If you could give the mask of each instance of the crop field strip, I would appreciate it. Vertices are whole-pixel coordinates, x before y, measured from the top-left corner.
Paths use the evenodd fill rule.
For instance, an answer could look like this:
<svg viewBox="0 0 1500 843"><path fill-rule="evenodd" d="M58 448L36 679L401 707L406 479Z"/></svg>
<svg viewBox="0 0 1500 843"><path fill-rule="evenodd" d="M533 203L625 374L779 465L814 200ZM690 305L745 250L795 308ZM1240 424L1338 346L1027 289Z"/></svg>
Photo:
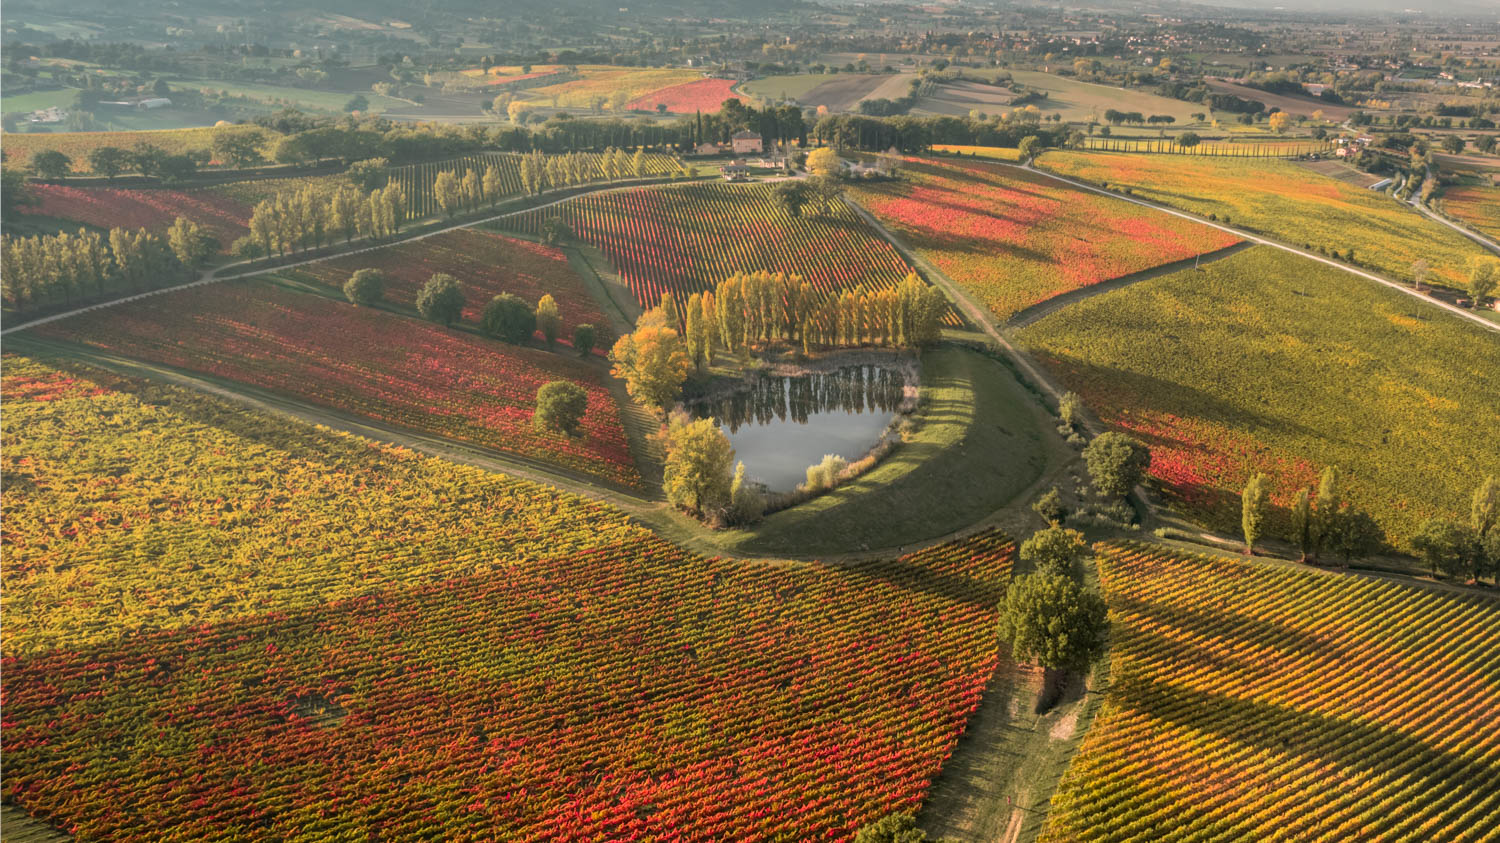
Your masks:
<svg viewBox="0 0 1500 843"><path fill-rule="evenodd" d="M1411 537L1424 517L1467 517L1469 495L1486 474L1500 474L1500 457L1492 445L1500 436L1500 419L1492 410L1500 400L1500 336L1425 308L1398 292L1362 284L1350 285L1337 269L1262 245L1213 263L1146 281L1074 304L1017 332L1016 341L1086 402L1105 424L1138 437L1153 450L1151 471L1172 505L1220 530L1238 530L1240 489L1255 471L1271 475L1273 503L1287 505L1299 487L1315 485L1323 466L1338 465L1348 476L1349 495L1398 542ZM1285 531L1280 515L1273 518L1273 532Z"/></svg>
<svg viewBox="0 0 1500 843"><path fill-rule="evenodd" d="M642 485L604 369L579 359L569 351L555 353L509 345L416 319L291 290L264 281L244 280L190 288L43 325L34 330L40 335L237 382L403 429L440 436L559 466L636 489ZM535 431L531 419L537 388L553 380L573 380L588 391L588 406L579 438Z"/></svg>
<svg viewBox="0 0 1500 843"><path fill-rule="evenodd" d="M559 344L570 345L573 327L584 322L595 326L600 354L612 343L609 321L569 263L566 254L557 248L467 227L353 256L331 259L275 273L279 277L296 282L312 283L339 291L354 272L364 268L377 268L385 277L384 300L414 309L419 289L436 273L445 273L457 278L467 294L463 317L466 322L477 322L487 302L504 291L518 296L533 305L545 294L554 296L563 323Z"/></svg>
<svg viewBox="0 0 1500 843"><path fill-rule="evenodd" d="M1443 188L1435 204L1441 211L1477 232L1492 239L1500 240L1500 187L1461 185Z"/></svg>
<svg viewBox="0 0 1500 843"><path fill-rule="evenodd" d="M1099 544L1101 577L1114 624L1110 694L1058 789L1042 840L1248 840L1487 841L1500 832L1500 637L1500 604L1488 595L1439 592L1386 581L1183 553L1135 541Z"/></svg>
<svg viewBox="0 0 1500 843"><path fill-rule="evenodd" d="M1048 151L1038 160L1043 169L1117 190L1127 188L1138 197L1202 216L1214 215L1220 221L1314 251L1347 253L1353 248L1356 261L1398 281L1409 280L1412 264L1421 258L1431 265L1428 281L1461 290L1466 285L1470 260L1485 250L1462 235L1384 195L1318 174L1289 161L1062 151Z"/></svg>
<svg viewBox="0 0 1500 843"><path fill-rule="evenodd" d="M977 160L911 159L904 166L902 181L861 186L854 190L855 198L883 223L899 231L916 252L979 299L1001 320L1063 293L1178 260L1212 252L1239 241L1231 234L1060 184L1057 180L1014 167Z"/></svg>
<svg viewBox="0 0 1500 843"><path fill-rule="evenodd" d="M541 488L296 425L261 419L206 395L7 356L4 475L16 508L5 526L17 548L4 573L10 615L4 677L8 727L5 799L72 834L123 840L187 840L208 834L437 836L757 838L844 839L869 818L918 805L1000 661L991 630L1014 545L992 530L903 557L848 566L775 566L700 558L657 539L609 509ZM241 533L268 558L225 555ZM115 473L123 449L137 451L143 471ZM128 559L105 544L158 548ZM86 547L66 570L47 562ZM131 583L130 597L115 589L111 574ZM58 613L55 591L75 598Z"/></svg>
<svg viewBox="0 0 1500 843"><path fill-rule="evenodd" d="M642 306L653 306L668 292L680 298L709 289L738 272L770 271L798 274L825 295L858 288L877 290L893 288L913 271L894 249L840 203L821 216L810 204L799 219L788 214L774 198L774 185L694 184L610 192L585 196L509 218L503 225L528 234L538 234L548 219L562 219L580 239L605 252Z"/></svg>
<svg viewBox="0 0 1500 843"><path fill-rule="evenodd" d="M425 218L441 213L432 187L439 173L451 172L461 177L470 172L475 172L482 176L487 167L494 166L499 169L503 186L500 196L506 197L519 195L524 191L521 176L521 157L512 153L487 152L473 154L445 161L411 164L392 168L388 182L400 186L407 199L407 213L409 218ZM672 156L655 153L645 155L645 172L648 177L667 175L677 170L680 164ZM591 178L602 180L605 176L600 168L601 154L585 153L591 160L593 171Z"/></svg>

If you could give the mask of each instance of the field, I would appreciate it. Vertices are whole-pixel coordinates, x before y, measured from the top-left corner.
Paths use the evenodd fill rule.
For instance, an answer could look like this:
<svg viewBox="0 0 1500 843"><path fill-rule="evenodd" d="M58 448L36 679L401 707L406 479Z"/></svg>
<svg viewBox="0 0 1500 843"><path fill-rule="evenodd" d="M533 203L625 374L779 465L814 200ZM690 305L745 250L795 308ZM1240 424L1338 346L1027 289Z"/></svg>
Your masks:
<svg viewBox="0 0 1500 843"><path fill-rule="evenodd" d="M767 76L741 83L739 88L748 94L770 101L785 99L802 100L808 93L824 83L838 79L841 74L791 74Z"/></svg>
<svg viewBox="0 0 1500 843"><path fill-rule="evenodd" d="M1015 82L1030 90L1045 92L1048 98L1035 104L1045 115L1060 113L1065 121L1086 122L1093 118L1102 121L1104 112L1110 109L1139 112L1145 115L1159 114L1174 116L1178 126L1193 123L1191 113L1207 110L1199 104L1165 98L1142 90L1128 90L1035 71L1006 70ZM963 97L955 97L945 86L939 98L949 101L939 107L926 99L919 101L912 113L917 115L928 113L966 114L970 107L993 114L1004 108L995 104L990 96L973 96L971 102L965 102ZM965 73L975 73L979 71L965 68ZM975 86L975 92L985 90Z"/></svg>
<svg viewBox="0 0 1500 843"><path fill-rule="evenodd" d="M899 230L913 248L981 300L1000 320L1068 291L1231 245L1238 239L1220 231L1076 189L1023 169L967 160L919 159L907 162L901 181L862 186L854 191L857 200L885 223Z"/></svg>
<svg viewBox="0 0 1500 843"><path fill-rule="evenodd" d="M1208 86L1216 93L1226 93L1263 103L1269 109L1278 109L1292 115L1300 115L1311 118L1314 112L1322 112L1322 116L1325 121L1336 123L1345 121L1356 109L1347 105L1339 105L1323 101L1315 97L1285 94L1275 94L1266 91L1221 80L1207 81Z"/></svg>
<svg viewBox="0 0 1500 843"><path fill-rule="evenodd" d="M19 207L19 212L69 220L105 230L118 226L129 229L146 228L163 231L180 216L193 220L218 239L221 251L227 251L235 239L247 233L251 207L209 191L139 190L93 187L77 188L51 184L34 184L29 187L39 204Z"/></svg>
<svg viewBox="0 0 1500 843"><path fill-rule="evenodd" d="M1215 214L1220 219L1299 246L1345 254L1353 248L1356 261L1400 281L1408 280L1412 263L1425 258L1432 268L1428 280L1459 288L1466 284L1469 260L1483 251L1463 236L1378 193L1323 176L1287 161L1049 151L1040 158L1040 165L1064 175L1106 185L1112 189L1128 188L1137 196L1201 215ZM1366 285L1352 277L1346 283Z"/></svg>
<svg viewBox="0 0 1500 843"><path fill-rule="evenodd" d="M1020 152L1018 148L996 147L965 145L940 144L931 146L932 152L997 160L1014 163L1020 161Z"/></svg>
<svg viewBox="0 0 1500 843"><path fill-rule="evenodd" d="M1142 438L1153 450L1152 472L1175 505L1225 531L1238 532L1241 489L1252 473L1262 470L1273 477L1273 501L1284 506L1301 486L1315 484L1323 467L1336 464L1348 474L1350 497L1398 541L1411 537L1423 518L1439 515L1467 520L1469 495L1487 474L1500 474L1500 414L1500 337L1385 288L1347 281L1341 271L1268 247L1256 247L1202 268L1156 278L1079 303L1020 331L1017 338L1108 424Z"/></svg>
<svg viewBox="0 0 1500 843"><path fill-rule="evenodd" d="M87 157L92 150L107 146L129 148L140 142L146 142L161 148L169 154L180 154L192 150L208 150L212 142L212 129L206 127L142 132L5 133L3 140L8 166L25 167L30 155L36 151L56 149L72 158L74 172L91 173Z"/></svg>
<svg viewBox="0 0 1500 843"><path fill-rule="evenodd" d="M520 156L506 153L491 152L470 155L445 161L414 164L393 168L390 172L390 182L401 187L407 199L407 214L413 218L424 218L441 213L433 191L433 183L441 172L453 172L462 176L473 170L481 175L490 166L496 166L500 171L504 186L502 196L519 195L524 190L520 175ZM645 176L650 177L666 175L679 169L679 163L672 156L649 152L645 157ZM583 153L589 160L592 168L591 179L604 180L604 174L601 168L602 154Z"/></svg>
<svg viewBox="0 0 1500 843"><path fill-rule="evenodd" d="M654 111L661 105L666 105L667 113L689 114L701 111L705 113L718 112L726 99L742 99L732 91L733 80L717 79L700 79L651 92L627 104L627 109Z"/></svg>
<svg viewBox="0 0 1500 843"><path fill-rule="evenodd" d="M1494 840L1500 734L1494 720L1500 701L1500 604L1486 595L1440 593L1395 583L1173 552L1129 542L1101 546L1101 578L1114 623L1109 692L1097 720L1059 787L1042 838L1049 841L1204 840L1212 839L1342 841L1440 840L1461 843Z"/></svg>
<svg viewBox="0 0 1500 843"><path fill-rule="evenodd" d="M503 292L513 293L531 304L550 293L557 301L563 325L560 343L570 344L573 326L586 322L597 328L600 354L611 345L610 323L561 251L549 246L471 229L461 229L360 254L327 260L277 273L290 281L314 283L339 290L355 271L368 267L378 268L386 277L385 300L413 309L420 288L436 273L446 273L458 279L467 293L464 321L476 322L489 299Z"/></svg>
<svg viewBox="0 0 1500 843"><path fill-rule="evenodd" d="M580 78L567 82L518 91L517 96L538 104L552 105L555 97L557 107L591 108L596 97L609 98L622 91L629 101L636 100L660 90L701 79L701 72L688 69L619 67L604 65L584 65L579 67Z"/></svg>
<svg viewBox="0 0 1500 843"><path fill-rule="evenodd" d="M42 326L38 334L234 381L403 429L464 441L629 486L641 484L604 371L572 355L511 346L422 321L255 281L225 282L179 291ZM535 430L531 421L537 388L552 380L572 380L588 390L588 408L579 439Z"/></svg>
<svg viewBox="0 0 1500 843"><path fill-rule="evenodd" d="M736 273L762 270L798 274L824 293L863 286L877 290L895 285L912 271L890 245L863 224L851 210L838 205L820 217L810 204L799 219L791 217L774 198L774 185L736 185L714 183L637 189L585 196L506 220L504 225L529 234L538 234L545 219L561 218L579 238L605 252L643 306L655 305L666 291L681 296L705 290Z"/></svg>
<svg viewBox="0 0 1500 843"><path fill-rule="evenodd" d="M69 88L53 90L34 91L30 93L0 97L0 112L8 113L19 112L29 112L53 107L70 108L75 101L79 89Z"/></svg>
<svg viewBox="0 0 1500 843"><path fill-rule="evenodd" d="M992 626L1014 546L992 531L912 555L851 566L773 565L699 558L629 526L619 514L558 493L304 428L260 420L205 396L62 372L12 357L6 360L7 611L5 800L81 839L172 841L213 837L452 839L847 839L864 821L919 804L999 662ZM123 452L138 456L138 468L113 474Z"/></svg>
<svg viewBox="0 0 1500 843"><path fill-rule="evenodd" d="M352 98L354 92L327 91L284 86L209 79L172 80L170 84L173 89L206 92L217 96L240 97L270 106L315 110L342 114L346 103ZM367 91L358 92L371 103L367 113L379 113L393 108L406 107L407 102Z"/></svg>
<svg viewBox="0 0 1500 843"><path fill-rule="evenodd" d="M1500 187L1468 186L1457 186L1443 188L1436 204L1440 210L1476 231L1493 239L1500 239Z"/></svg>

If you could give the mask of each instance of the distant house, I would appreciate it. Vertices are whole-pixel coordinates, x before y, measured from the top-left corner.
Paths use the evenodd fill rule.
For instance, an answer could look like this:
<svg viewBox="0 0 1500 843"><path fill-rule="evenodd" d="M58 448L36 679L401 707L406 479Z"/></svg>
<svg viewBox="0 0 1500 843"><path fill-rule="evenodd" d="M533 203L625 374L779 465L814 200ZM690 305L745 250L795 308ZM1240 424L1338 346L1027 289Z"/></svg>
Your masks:
<svg viewBox="0 0 1500 843"><path fill-rule="evenodd" d="M142 98L136 105L142 109L153 109L171 106L172 102L169 98L163 97Z"/></svg>
<svg viewBox="0 0 1500 843"><path fill-rule="evenodd" d="M744 161L736 160L720 168L721 172L728 181L747 181L751 171L749 166Z"/></svg>
<svg viewBox="0 0 1500 843"><path fill-rule="evenodd" d="M758 154L763 152L762 136L758 133L749 131L742 131L732 135L731 144L733 153L737 155Z"/></svg>
<svg viewBox="0 0 1500 843"><path fill-rule="evenodd" d="M63 122L68 116L69 112L66 110L56 106L36 111L31 113L28 119L30 123L45 124L54 124Z"/></svg>
<svg viewBox="0 0 1500 843"><path fill-rule="evenodd" d="M702 143L694 148L693 154L701 156L712 156L720 154L723 151L720 145L716 143Z"/></svg>

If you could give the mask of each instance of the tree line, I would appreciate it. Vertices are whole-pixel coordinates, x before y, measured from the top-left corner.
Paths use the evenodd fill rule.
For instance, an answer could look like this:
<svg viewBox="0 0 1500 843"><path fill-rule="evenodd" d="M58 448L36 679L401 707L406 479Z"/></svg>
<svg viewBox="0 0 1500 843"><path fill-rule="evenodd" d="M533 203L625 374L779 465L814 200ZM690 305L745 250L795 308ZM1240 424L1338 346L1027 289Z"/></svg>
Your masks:
<svg viewBox="0 0 1500 843"><path fill-rule="evenodd" d="M737 273L708 291L692 294L681 303L670 292L638 321L635 333L621 337L610 352L616 376L625 380L631 397L662 410L676 400L691 370L712 363L717 350L748 357L752 348L777 342L798 343L804 351L876 345L911 349L937 341L947 304L941 292L912 275L892 290L821 292L798 276L781 273Z"/></svg>
<svg viewBox="0 0 1500 843"><path fill-rule="evenodd" d="M248 259L286 255L334 244L341 237L346 244L356 238L377 240L392 237L399 233L405 221L406 198L398 184L365 192L348 184L330 187L311 184L296 190L281 192L256 204L249 219L249 234L235 242L232 249L238 256Z"/></svg>
<svg viewBox="0 0 1500 843"><path fill-rule="evenodd" d="M1289 527L1289 539L1301 554L1301 561L1316 561L1322 552L1337 553L1345 564L1376 552L1385 545L1383 533L1373 519L1346 499L1346 481L1338 467L1330 466L1323 470L1316 492L1302 487L1285 513ZM1476 489L1471 499L1471 514L1467 524L1446 518L1426 519L1410 542L1418 557L1428 566L1430 574L1477 581L1488 574L1493 580L1500 579L1500 483L1490 475ZM1270 499L1271 478L1259 472L1251 477L1241 493L1242 531L1247 553L1253 553L1257 543L1267 535L1270 517L1276 510Z"/></svg>
<svg viewBox="0 0 1500 843"><path fill-rule="evenodd" d="M59 303L68 306L76 299L104 296L123 291L140 291L182 279L217 250L218 242L193 221L179 216L164 234L142 229L134 231L116 227L106 235L82 228L75 234L64 233L29 237L0 236L0 281L6 301L20 314L36 306Z"/></svg>

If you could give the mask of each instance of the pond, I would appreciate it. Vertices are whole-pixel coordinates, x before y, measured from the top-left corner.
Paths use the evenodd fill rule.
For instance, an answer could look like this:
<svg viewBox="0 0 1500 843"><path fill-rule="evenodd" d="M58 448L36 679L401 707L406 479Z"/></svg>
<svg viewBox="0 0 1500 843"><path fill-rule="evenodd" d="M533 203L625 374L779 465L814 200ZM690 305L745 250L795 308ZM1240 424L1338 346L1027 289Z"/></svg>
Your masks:
<svg viewBox="0 0 1500 843"><path fill-rule="evenodd" d="M696 418L716 417L735 448L736 460L745 462L747 476L776 492L790 491L806 480L806 469L831 453L853 462L875 447L904 401L906 377L900 369L878 365L860 365L794 376L764 376L726 397L696 402L688 407Z"/></svg>

